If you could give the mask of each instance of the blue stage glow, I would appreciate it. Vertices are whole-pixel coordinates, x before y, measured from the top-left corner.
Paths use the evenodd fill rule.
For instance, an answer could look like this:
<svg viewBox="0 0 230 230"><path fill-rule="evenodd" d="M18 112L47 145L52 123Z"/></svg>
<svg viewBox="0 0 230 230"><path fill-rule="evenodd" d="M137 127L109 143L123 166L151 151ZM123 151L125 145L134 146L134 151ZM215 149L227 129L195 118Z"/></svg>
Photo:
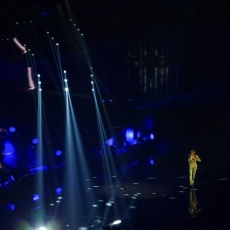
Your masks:
<svg viewBox="0 0 230 230"><path fill-rule="evenodd" d="M37 202L40 198L41 197L37 194L34 194L33 198L34 199L32 200Z"/></svg>
<svg viewBox="0 0 230 230"><path fill-rule="evenodd" d="M154 165L154 160L152 158L150 161L151 166L152 165Z"/></svg>
<svg viewBox="0 0 230 230"><path fill-rule="evenodd" d="M12 143L8 141L7 140L4 144L5 148L4 152L3 152L5 156L4 161L4 163L7 163L5 164L12 168L16 167L18 159L18 157L16 153L15 149Z"/></svg>
<svg viewBox="0 0 230 230"><path fill-rule="evenodd" d="M61 150L57 150L56 152L56 156L60 156L62 153L62 151Z"/></svg>
<svg viewBox="0 0 230 230"><path fill-rule="evenodd" d="M11 211L13 211L15 209L16 205L9 203L8 205Z"/></svg>
<svg viewBox="0 0 230 230"><path fill-rule="evenodd" d="M39 140L36 138L35 137L32 141L33 144L38 144Z"/></svg>
<svg viewBox="0 0 230 230"><path fill-rule="evenodd" d="M48 12L44 12L40 15L43 16L44 16L48 14Z"/></svg>
<svg viewBox="0 0 230 230"><path fill-rule="evenodd" d="M107 140L106 144L109 146L113 146L114 144L114 138L109 138L111 139Z"/></svg>
<svg viewBox="0 0 230 230"><path fill-rule="evenodd" d="M132 129L127 129L126 132L126 141L129 142L133 141L134 137L134 130Z"/></svg>
<svg viewBox="0 0 230 230"><path fill-rule="evenodd" d="M60 187L59 186L56 190L56 194L60 195L62 192L62 188Z"/></svg>
<svg viewBox="0 0 230 230"><path fill-rule="evenodd" d="M154 135L152 133L150 136L151 141L152 140L154 139Z"/></svg>
<svg viewBox="0 0 230 230"><path fill-rule="evenodd" d="M9 131L12 133L14 133L16 130L17 129L13 126L9 128Z"/></svg>
<svg viewBox="0 0 230 230"><path fill-rule="evenodd" d="M137 164L138 164L138 161L132 163L131 162L130 167L132 167Z"/></svg>

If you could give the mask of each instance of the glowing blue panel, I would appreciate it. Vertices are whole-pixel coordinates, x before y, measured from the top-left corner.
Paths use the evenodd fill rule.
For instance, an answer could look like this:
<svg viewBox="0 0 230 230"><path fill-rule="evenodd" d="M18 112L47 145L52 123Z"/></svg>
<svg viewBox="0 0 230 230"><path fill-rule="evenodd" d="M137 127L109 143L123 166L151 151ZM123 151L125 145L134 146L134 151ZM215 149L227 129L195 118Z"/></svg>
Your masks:
<svg viewBox="0 0 230 230"><path fill-rule="evenodd" d="M16 131L16 128L12 126L12 127L9 128L9 130L12 134L13 133Z"/></svg>
<svg viewBox="0 0 230 230"><path fill-rule="evenodd" d="M61 150L57 150L56 153L57 156L59 156L63 153L62 152Z"/></svg>
<svg viewBox="0 0 230 230"><path fill-rule="evenodd" d="M126 132L126 141L129 142L133 141L134 139L134 130L132 129L127 129Z"/></svg>
<svg viewBox="0 0 230 230"><path fill-rule="evenodd" d="M8 205L11 211L13 211L15 209L16 205L12 204L9 203Z"/></svg>
<svg viewBox="0 0 230 230"><path fill-rule="evenodd" d="M60 195L62 192L62 188L60 187L59 186L56 190L56 194Z"/></svg>
<svg viewBox="0 0 230 230"><path fill-rule="evenodd" d="M33 144L36 144L40 141L36 138L34 138L32 141Z"/></svg>
<svg viewBox="0 0 230 230"><path fill-rule="evenodd" d="M106 144L109 146L113 146L114 144L114 138L109 138L111 139L107 140Z"/></svg>
<svg viewBox="0 0 230 230"><path fill-rule="evenodd" d="M153 134L151 134L150 137L151 141L152 140L155 138Z"/></svg>
<svg viewBox="0 0 230 230"><path fill-rule="evenodd" d="M154 160L152 158L150 161L151 166L152 165L154 165Z"/></svg>
<svg viewBox="0 0 230 230"><path fill-rule="evenodd" d="M16 153L15 149L12 143L8 141L7 140L4 144L5 147L4 152L4 162L10 167L16 167L18 159L18 157Z"/></svg>
<svg viewBox="0 0 230 230"><path fill-rule="evenodd" d="M137 132L137 138L141 137L141 132Z"/></svg>
<svg viewBox="0 0 230 230"><path fill-rule="evenodd" d="M41 197L37 194L34 194L33 199L34 201L38 201L40 198Z"/></svg>

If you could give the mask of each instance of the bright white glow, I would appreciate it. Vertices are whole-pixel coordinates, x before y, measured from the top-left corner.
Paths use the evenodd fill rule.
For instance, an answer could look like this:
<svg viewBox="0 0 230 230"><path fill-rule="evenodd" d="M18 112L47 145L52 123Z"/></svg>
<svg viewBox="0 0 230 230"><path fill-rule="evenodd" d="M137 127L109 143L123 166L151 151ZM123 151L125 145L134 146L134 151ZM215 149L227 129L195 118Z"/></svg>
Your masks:
<svg viewBox="0 0 230 230"><path fill-rule="evenodd" d="M80 31L80 29L76 29L79 31Z"/></svg>
<svg viewBox="0 0 230 230"><path fill-rule="evenodd" d="M106 203L106 206L112 206L112 204L110 203Z"/></svg>
<svg viewBox="0 0 230 230"><path fill-rule="evenodd" d="M41 81L39 81L38 84L41 84Z"/></svg>
<svg viewBox="0 0 230 230"><path fill-rule="evenodd" d="M66 73L66 70L62 71L65 73Z"/></svg>
<svg viewBox="0 0 230 230"><path fill-rule="evenodd" d="M60 200L56 200L56 203L60 203L61 201Z"/></svg>
<svg viewBox="0 0 230 230"><path fill-rule="evenodd" d="M39 227L38 230L47 230L47 228L45 227Z"/></svg>
<svg viewBox="0 0 230 230"><path fill-rule="evenodd" d="M91 84L94 84L93 80L92 82L91 80Z"/></svg>
<svg viewBox="0 0 230 230"><path fill-rule="evenodd" d="M62 197L58 197L59 200L64 198L62 198Z"/></svg>
<svg viewBox="0 0 230 230"><path fill-rule="evenodd" d="M27 73L29 86L29 90L31 90L35 89L35 85L32 77L32 72L31 67L27 67Z"/></svg>
<svg viewBox="0 0 230 230"><path fill-rule="evenodd" d="M52 37L51 39L53 40L55 38Z"/></svg>
<svg viewBox="0 0 230 230"><path fill-rule="evenodd" d="M25 48L26 47L23 47L19 41L15 38L13 40L16 45L24 52L22 53L26 53L27 52Z"/></svg>
<svg viewBox="0 0 230 230"><path fill-rule="evenodd" d="M49 34L48 30L47 33L48 34Z"/></svg>
<svg viewBox="0 0 230 230"><path fill-rule="evenodd" d="M83 36L83 34L80 35Z"/></svg>
<svg viewBox="0 0 230 230"><path fill-rule="evenodd" d="M93 74L89 75L92 77L93 77Z"/></svg>
<svg viewBox="0 0 230 230"><path fill-rule="evenodd" d="M39 89L39 91L42 91L42 89Z"/></svg>
<svg viewBox="0 0 230 230"><path fill-rule="evenodd" d="M31 55L34 56L34 54Z"/></svg>
<svg viewBox="0 0 230 230"><path fill-rule="evenodd" d="M57 47L59 44L60 43L56 43Z"/></svg>
<svg viewBox="0 0 230 230"><path fill-rule="evenodd" d="M90 69L93 69L91 66Z"/></svg>
<svg viewBox="0 0 230 230"><path fill-rule="evenodd" d="M51 202L50 206L54 206L53 202L52 204Z"/></svg>
<svg viewBox="0 0 230 230"><path fill-rule="evenodd" d="M68 91L68 88L66 86L65 91Z"/></svg>
<svg viewBox="0 0 230 230"><path fill-rule="evenodd" d="M121 223L123 221L119 220L117 220L113 222L113 225L116 225Z"/></svg>
<svg viewBox="0 0 230 230"><path fill-rule="evenodd" d="M65 82L67 82L67 79L64 79Z"/></svg>
<svg viewBox="0 0 230 230"><path fill-rule="evenodd" d="M94 91L94 89L91 90Z"/></svg>
<svg viewBox="0 0 230 230"><path fill-rule="evenodd" d="M15 23L18 24L19 24L19 22Z"/></svg>
<svg viewBox="0 0 230 230"><path fill-rule="evenodd" d="M37 74L38 77L40 77L40 74Z"/></svg>

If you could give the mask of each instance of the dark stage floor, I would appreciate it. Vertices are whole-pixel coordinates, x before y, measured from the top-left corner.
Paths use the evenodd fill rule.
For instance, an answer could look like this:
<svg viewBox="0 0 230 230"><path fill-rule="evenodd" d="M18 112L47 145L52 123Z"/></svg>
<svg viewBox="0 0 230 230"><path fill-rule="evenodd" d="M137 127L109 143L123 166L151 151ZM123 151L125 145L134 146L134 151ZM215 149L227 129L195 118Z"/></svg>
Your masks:
<svg viewBox="0 0 230 230"><path fill-rule="evenodd" d="M66 205L67 192L68 188L62 187L63 179L60 180L59 191L54 187L50 189L52 185L47 182L46 186L50 185L43 197L35 196L37 189L35 182L39 173L43 173L47 178L55 171L60 179L63 174L64 166L53 170L40 171L35 169L32 174L25 174L25 177L17 184L8 185L3 189L1 185L0 198L0 213L1 229L39 229L36 222L41 210L42 206L41 200L43 200L45 212L43 218L48 229L153 229L229 229L230 220L229 216L230 210L230 181L229 179L230 165L226 164L215 165L209 168L198 168L197 175L194 187L189 187L187 171L183 175L179 175L162 180L156 177L146 176L135 179L130 174L128 179L124 175L122 181L118 183L115 176L112 179L112 185L106 184L101 175L97 175L90 178L82 178L82 181L78 181L79 188L86 188L79 199L84 202L84 207L79 208L77 202L76 206L77 212L74 218L77 226L71 226L70 216L72 212ZM111 228L106 226L119 219L122 220L122 224L115 225ZM93 204L90 198L94 196ZM136 175L133 168L133 175Z"/></svg>

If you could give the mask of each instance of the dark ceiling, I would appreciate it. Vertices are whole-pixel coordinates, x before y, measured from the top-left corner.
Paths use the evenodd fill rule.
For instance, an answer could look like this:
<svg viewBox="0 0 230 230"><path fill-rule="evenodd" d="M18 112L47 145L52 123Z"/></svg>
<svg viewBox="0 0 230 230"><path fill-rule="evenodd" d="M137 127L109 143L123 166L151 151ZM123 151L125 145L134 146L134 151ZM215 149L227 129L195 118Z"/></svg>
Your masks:
<svg viewBox="0 0 230 230"><path fill-rule="evenodd" d="M25 76L24 69L27 65L26 58L10 43L15 36L35 53L37 71L42 77L44 104L48 122L52 128L53 133L58 132L60 137L63 136L63 131L58 131L61 126L64 131L64 124L62 119L63 109L62 85L59 81L57 68L53 58L52 50L48 41L46 31L50 31L50 33L60 45L62 64L63 69L67 69L69 84L74 104L78 111L78 115L86 131L90 128L95 129L96 123L89 76L90 72L87 64L86 57L90 57L103 98L108 99L113 98L116 104L108 105L113 127L125 125L130 122L130 115L133 109L140 108L150 109L154 107L155 94L150 90L143 94L143 88L140 84L142 67L149 69L149 75L155 66L162 67L161 51L165 56L167 67L173 70L169 78L169 91L159 94L160 99L166 100L168 96L181 95L198 90L205 92L207 88L211 89L229 86L229 59L230 61L228 26L228 15L226 1L211 2L204 0L146 0L138 1L130 0L124 1L86 0L70 1L52 0L39 0L24 1L8 0L1 6L0 35L3 40L0 43L0 56L1 60L0 69L0 99L1 111L0 116L3 123L7 125L16 119L35 126L36 122L36 91L26 91ZM84 34L84 40L78 40L69 21L71 17ZM145 42L149 54L148 58L154 65L145 60L142 54L137 54ZM132 105L126 100L131 97L133 98ZM150 98L147 102L142 101L142 98ZM156 46L159 50L159 54L155 54ZM88 50L83 49L85 43ZM136 104L134 99L140 99ZM174 70L179 71L178 76ZM179 76L179 80L175 79Z"/></svg>

